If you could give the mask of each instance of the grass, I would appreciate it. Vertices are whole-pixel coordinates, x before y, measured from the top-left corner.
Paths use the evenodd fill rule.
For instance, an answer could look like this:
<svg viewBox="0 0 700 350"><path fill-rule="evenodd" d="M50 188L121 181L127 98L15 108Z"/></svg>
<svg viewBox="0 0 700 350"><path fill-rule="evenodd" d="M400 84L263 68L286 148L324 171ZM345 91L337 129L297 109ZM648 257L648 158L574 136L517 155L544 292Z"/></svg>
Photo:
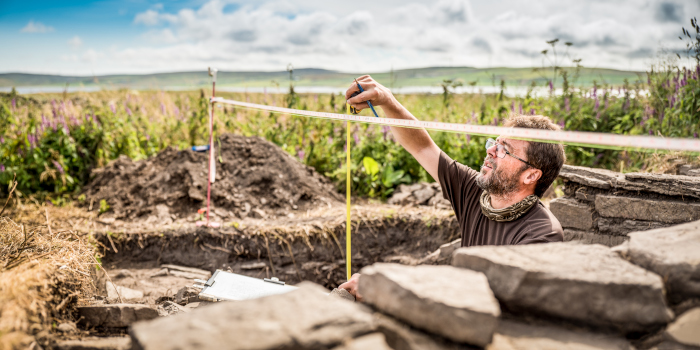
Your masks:
<svg viewBox="0 0 700 350"><path fill-rule="evenodd" d="M46 348L51 342L50 332L59 322L72 319L71 314L81 298L92 297L94 289L92 276L96 261L94 246L88 243L85 235L66 228L64 224L51 223L51 213L59 213L59 219L67 217L77 218L86 216L70 210L63 210L21 203L10 214L29 224L18 224L7 216L0 216L0 349L10 349L29 348L35 344Z"/></svg>

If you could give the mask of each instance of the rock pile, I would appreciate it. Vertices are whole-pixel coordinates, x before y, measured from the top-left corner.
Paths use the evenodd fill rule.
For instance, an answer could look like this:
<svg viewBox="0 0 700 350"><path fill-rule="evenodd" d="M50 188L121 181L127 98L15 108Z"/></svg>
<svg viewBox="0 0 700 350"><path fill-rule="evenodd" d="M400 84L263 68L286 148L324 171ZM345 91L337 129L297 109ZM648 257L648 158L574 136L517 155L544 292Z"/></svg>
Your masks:
<svg viewBox="0 0 700 350"><path fill-rule="evenodd" d="M305 282L295 292L253 300L213 304L188 313L134 324L129 332L135 349L225 348L234 349L465 349L482 348L491 349L696 349L700 344L700 253L700 220L688 224L648 231L631 233L626 244L612 248L601 245L570 242L517 246L484 246L455 249L451 266L413 266L379 263L363 268L358 288L365 305L330 295L321 287Z"/></svg>
<svg viewBox="0 0 700 350"><path fill-rule="evenodd" d="M565 165L560 174L565 184L565 196L550 202L550 209L563 226L565 239L615 246L627 240L629 232L657 229L700 219L700 177L677 175L638 173L623 174L607 170Z"/></svg>
<svg viewBox="0 0 700 350"><path fill-rule="evenodd" d="M419 205L430 206L441 209L452 209L450 202L444 198L439 183L433 182L435 183L418 183L410 185L399 185L392 197L388 199L388 204L406 206L404 205L417 206Z"/></svg>

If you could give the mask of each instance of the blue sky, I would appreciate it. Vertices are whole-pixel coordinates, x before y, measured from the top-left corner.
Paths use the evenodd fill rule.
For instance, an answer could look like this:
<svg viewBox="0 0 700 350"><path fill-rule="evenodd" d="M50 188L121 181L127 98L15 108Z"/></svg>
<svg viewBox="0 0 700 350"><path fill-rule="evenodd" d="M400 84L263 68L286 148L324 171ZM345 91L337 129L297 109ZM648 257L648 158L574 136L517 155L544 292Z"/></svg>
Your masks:
<svg viewBox="0 0 700 350"><path fill-rule="evenodd" d="M573 58L582 58L583 66L645 70L661 50L676 50L683 46L677 38L683 25L688 27L688 19L700 12L699 1L663 0L638 0L602 1L542 0L535 2L512 0L489 1L449 0L432 1L392 0L358 0L353 2L268 0L114 1L0 1L0 44L10 52L0 56L0 72L22 72L77 75L162 72L205 69L211 65L227 70L283 70L290 61L297 67L315 67L355 72L429 66L526 67L542 65L540 51L548 47L544 41L556 38L574 43L562 62L565 66Z"/></svg>

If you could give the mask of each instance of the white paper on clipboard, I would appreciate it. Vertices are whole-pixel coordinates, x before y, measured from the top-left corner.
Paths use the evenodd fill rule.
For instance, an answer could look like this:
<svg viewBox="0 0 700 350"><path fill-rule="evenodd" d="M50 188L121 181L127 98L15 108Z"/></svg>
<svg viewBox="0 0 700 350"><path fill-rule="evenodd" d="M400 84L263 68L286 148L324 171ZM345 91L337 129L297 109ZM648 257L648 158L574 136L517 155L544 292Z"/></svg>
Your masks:
<svg viewBox="0 0 700 350"><path fill-rule="evenodd" d="M267 296L287 293L297 289L297 287L276 283L220 270L216 270L199 295L201 299L213 301L220 301L227 300L236 301L254 299Z"/></svg>

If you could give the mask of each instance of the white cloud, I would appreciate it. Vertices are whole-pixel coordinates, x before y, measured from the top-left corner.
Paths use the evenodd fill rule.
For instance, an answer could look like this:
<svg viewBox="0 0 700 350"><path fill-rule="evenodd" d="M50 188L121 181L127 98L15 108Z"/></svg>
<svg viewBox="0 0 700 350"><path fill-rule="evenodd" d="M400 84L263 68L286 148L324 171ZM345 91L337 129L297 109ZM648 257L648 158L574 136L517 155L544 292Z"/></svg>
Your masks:
<svg viewBox="0 0 700 350"><path fill-rule="evenodd" d="M147 11L137 14L135 18L134 19L134 23L139 24L143 24L147 26L153 26L158 24L159 20L159 14L157 11L153 10L147 10Z"/></svg>
<svg viewBox="0 0 700 350"><path fill-rule="evenodd" d="M20 30L21 32L26 33L44 33L53 32L54 28L32 20L30 20L27 25Z"/></svg>
<svg viewBox="0 0 700 350"><path fill-rule="evenodd" d="M549 48L545 41L559 37L558 55L565 65L570 62L563 43L570 40L569 57L583 58L583 66L644 70L656 52L662 47L675 48L682 46L677 36L689 17L700 10L700 3L677 0L621 0L617 2L560 0L525 2L518 0L502 0L495 2L460 0L355 0L350 10L346 3L306 0L238 0L236 10L227 10L228 0L211 0L199 7L168 12L161 6L153 6L133 18L133 23L142 26L143 33L127 47L88 50L77 59L94 62L94 71L103 73L191 70L215 66L223 70L283 70L289 62L298 67L314 67L353 72L374 72L413 67L457 65L461 66L492 67L500 66L521 67L539 66L542 60L541 51Z"/></svg>
<svg viewBox="0 0 700 350"><path fill-rule="evenodd" d="M73 48L76 49L82 46L83 43L80 37L79 36L75 36L69 40L68 41L67 43Z"/></svg>

